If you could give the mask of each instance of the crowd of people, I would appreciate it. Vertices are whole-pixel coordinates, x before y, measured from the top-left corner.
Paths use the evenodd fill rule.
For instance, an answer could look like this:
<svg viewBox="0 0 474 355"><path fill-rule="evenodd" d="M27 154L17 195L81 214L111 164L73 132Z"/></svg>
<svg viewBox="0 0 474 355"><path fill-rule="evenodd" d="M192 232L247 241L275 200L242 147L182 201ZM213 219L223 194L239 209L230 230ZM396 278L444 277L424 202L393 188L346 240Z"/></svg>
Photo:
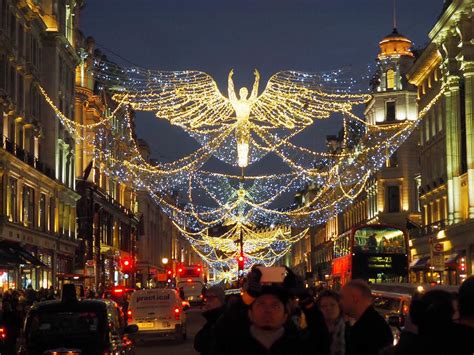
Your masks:
<svg viewBox="0 0 474 355"><path fill-rule="evenodd" d="M339 293L331 290L323 290L315 295L304 288L291 271L281 284L260 284L261 272L256 268L249 273L240 297L226 297L223 287L213 286L206 291L203 315L207 321L194 340L194 350L203 355L232 355L236 354L297 355L305 354L344 355L378 355L419 354L454 355L474 354L474 277L467 279L459 289L458 296L446 291L434 289L423 294L415 294L398 344L394 345L393 332L387 322L373 307L373 298L369 285L363 280L353 280L343 286Z"/></svg>
<svg viewBox="0 0 474 355"><path fill-rule="evenodd" d="M8 290L3 293L0 293L0 324L5 330L7 336L4 342L3 348L4 354L15 354L16 345L17 339L20 334L24 319L29 308L36 302L48 300L52 300L56 298L56 291L52 287L48 289L42 288L36 292L30 284L25 290Z"/></svg>

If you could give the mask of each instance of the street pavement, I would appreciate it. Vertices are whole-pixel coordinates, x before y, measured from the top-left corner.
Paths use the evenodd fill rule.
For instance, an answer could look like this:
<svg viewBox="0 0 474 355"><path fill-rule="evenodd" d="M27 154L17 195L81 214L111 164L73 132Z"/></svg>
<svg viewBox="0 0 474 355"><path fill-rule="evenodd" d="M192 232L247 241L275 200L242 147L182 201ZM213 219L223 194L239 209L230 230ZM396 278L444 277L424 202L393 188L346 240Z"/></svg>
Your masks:
<svg viewBox="0 0 474 355"><path fill-rule="evenodd" d="M187 313L187 338L185 342L179 343L169 340L157 341L136 345L136 355L154 355L162 353L164 354L183 355L196 355L197 353L193 347L193 340L195 335L204 324L204 319L201 315L201 310L198 308L191 308Z"/></svg>

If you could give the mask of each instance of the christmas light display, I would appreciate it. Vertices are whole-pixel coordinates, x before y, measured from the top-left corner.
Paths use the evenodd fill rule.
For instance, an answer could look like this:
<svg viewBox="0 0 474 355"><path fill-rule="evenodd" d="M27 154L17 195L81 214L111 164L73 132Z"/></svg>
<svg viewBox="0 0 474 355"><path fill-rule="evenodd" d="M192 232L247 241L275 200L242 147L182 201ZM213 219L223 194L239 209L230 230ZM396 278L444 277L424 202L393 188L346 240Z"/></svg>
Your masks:
<svg viewBox="0 0 474 355"><path fill-rule="evenodd" d="M373 125L355 115L351 108L370 99L369 95L351 93L353 81L339 78L339 73L315 74L290 71L278 73L271 77L264 91L258 96L259 73L255 70L255 82L251 93L245 88L239 89L239 98L235 92L231 71L228 78L228 99L220 93L214 80L207 74L195 71L172 72L154 71L137 68L119 68L114 63L95 62L94 75L107 90L111 90L116 104L114 109L100 121L85 126L66 117L54 104L44 89L40 88L41 93L58 118L75 137L90 141L87 146L108 175L137 189L147 191L171 218L199 255L224 275L236 262L236 255L239 251L236 240L242 238L248 265L255 263L270 265L290 250L292 244L306 235L306 227L322 223L343 210L364 188L369 177L382 167L386 159L410 136L420 119ZM151 164L142 158L133 133L132 110L154 111L157 116L181 127L202 145L198 150L173 162ZM294 144L291 139L318 119L328 119L333 113L342 115L343 130L338 148L332 151L317 152ZM270 153L275 154L290 169L287 173L248 176L219 173L203 169L204 164L213 156L231 165L244 168ZM281 208L279 199L303 190L307 190L306 201ZM223 226L227 229L218 236L210 236L209 229L214 226ZM420 114L419 119L440 99L443 89ZM303 232L292 235L291 227L303 228ZM177 195L170 197L170 191L176 191ZM271 225L279 227L264 228Z"/></svg>

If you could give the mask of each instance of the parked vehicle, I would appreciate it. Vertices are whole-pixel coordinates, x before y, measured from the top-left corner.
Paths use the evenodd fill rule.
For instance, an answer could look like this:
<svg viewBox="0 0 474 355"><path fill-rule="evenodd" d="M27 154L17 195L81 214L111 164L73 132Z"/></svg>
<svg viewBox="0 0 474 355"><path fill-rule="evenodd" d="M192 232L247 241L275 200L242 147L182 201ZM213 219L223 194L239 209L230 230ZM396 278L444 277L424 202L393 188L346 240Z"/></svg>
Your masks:
<svg viewBox="0 0 474 355"><path fill-rule="evenodd" d="M150 289L138 290L132 294L127 314L128 320L128 324L133 324L138 326L138 333L133 336L138 340L144 340L163 337L172 337L176 340L180 341L186 339L186 315L184 311L188 308L184 307L177 291L170 288L159 288L155 289Z"/></svg>
<svg viewBox="0 0 474 355"><path fill-rule="evenodd" d="M107 354L134 354L133 344L128 335L138 330L136 325L126 326L119 307L116 303L110 300L88 300L60 301L47 301L38 303L32 306L25 321L23 336L20 341L20 354L31 355L66 354L88 354L92 355Z"/></svg>

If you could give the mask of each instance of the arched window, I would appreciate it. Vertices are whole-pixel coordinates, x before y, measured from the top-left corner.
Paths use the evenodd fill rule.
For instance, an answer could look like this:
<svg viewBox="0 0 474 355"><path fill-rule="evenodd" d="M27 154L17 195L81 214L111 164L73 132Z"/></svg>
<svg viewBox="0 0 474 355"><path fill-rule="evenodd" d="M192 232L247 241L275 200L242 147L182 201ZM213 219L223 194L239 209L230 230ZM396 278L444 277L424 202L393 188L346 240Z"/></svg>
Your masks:
<svg viewBox="0 0 474 355"><path fill-rule="evenodd" d="M395 71L391 69L389 69L386 74L387 86L386 84L387 89L395 89Z"/></svg>

